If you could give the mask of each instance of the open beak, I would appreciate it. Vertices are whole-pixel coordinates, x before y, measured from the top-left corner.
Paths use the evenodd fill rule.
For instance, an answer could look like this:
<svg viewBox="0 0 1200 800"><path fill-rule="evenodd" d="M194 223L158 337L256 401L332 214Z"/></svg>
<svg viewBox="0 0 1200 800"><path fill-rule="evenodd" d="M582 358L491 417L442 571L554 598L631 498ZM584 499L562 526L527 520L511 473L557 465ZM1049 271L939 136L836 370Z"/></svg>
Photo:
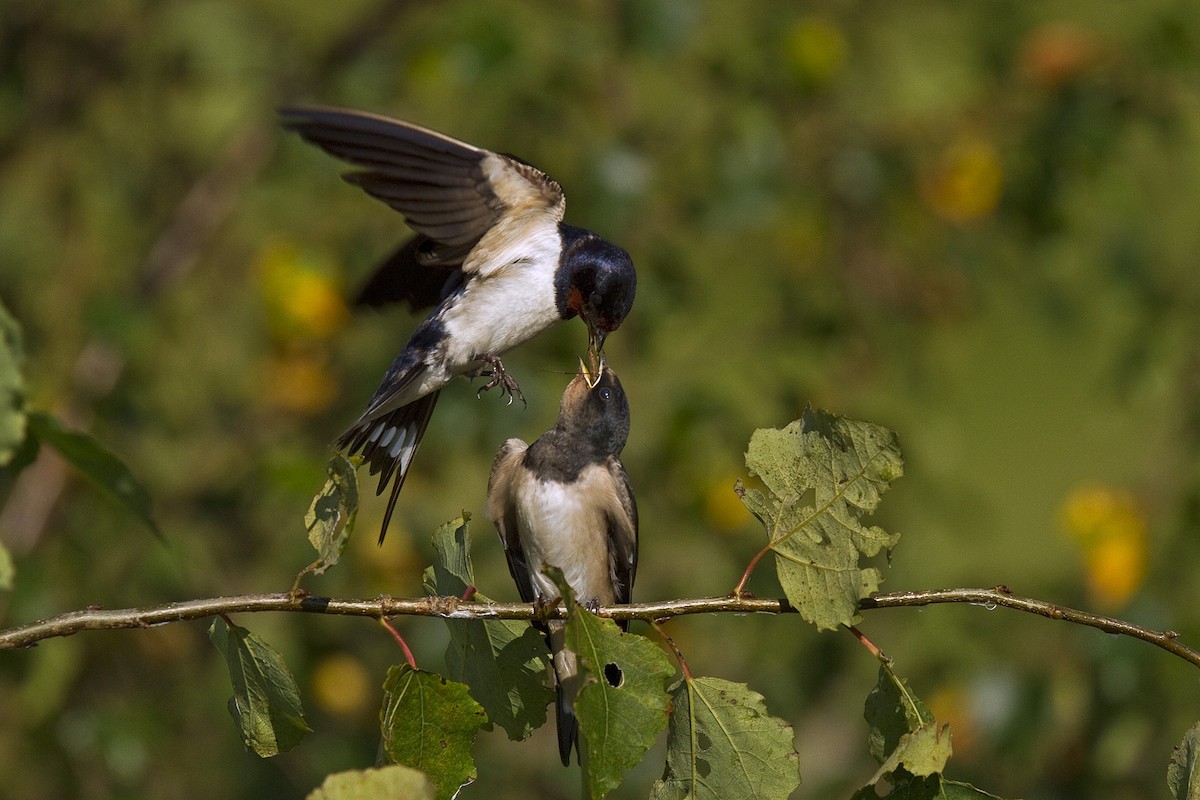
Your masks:
<svg viewBox="0 0 1200 800"><path fill-rule="evenodd" d="M603 366L602 349L608 333L588 325L589 335L588 358L592 370L596 375L597 382Z"/></svg>
<svg viewBox="0 0 1200 800"><path fill-rule="evenodd" d="M594 389L600 381L603 370L603 360L601 359L597 368L591 367L580 357L580 374L584 377L585 381L590 389Z"/></svg>

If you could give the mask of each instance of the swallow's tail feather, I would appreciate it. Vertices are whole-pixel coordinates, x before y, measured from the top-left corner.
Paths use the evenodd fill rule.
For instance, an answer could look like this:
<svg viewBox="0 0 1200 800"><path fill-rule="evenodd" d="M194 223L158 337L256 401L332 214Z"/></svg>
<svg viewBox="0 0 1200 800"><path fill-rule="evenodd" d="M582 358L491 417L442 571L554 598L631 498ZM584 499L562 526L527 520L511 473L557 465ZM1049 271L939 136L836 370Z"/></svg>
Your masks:
<svg viewBox="0 0 1200 800"><path fill-rule="evenodd" d="M391 481L392 486L381 528L379 543L383 542L400 492L418 446L426 430L440 392L434 391L383 416L359 422L340 437L336 445L350 456L361 452L371 475L380 474L376 494L381 495Z"/></svg>
<svg viewBox="0 0 1200 800"><path fill-rule="evenodd" d="M572 748L578 750L578 721L571 704L562 685L558 684L557 688L555 705L557 734L560 757L564 766L569 766Z"/></svg>

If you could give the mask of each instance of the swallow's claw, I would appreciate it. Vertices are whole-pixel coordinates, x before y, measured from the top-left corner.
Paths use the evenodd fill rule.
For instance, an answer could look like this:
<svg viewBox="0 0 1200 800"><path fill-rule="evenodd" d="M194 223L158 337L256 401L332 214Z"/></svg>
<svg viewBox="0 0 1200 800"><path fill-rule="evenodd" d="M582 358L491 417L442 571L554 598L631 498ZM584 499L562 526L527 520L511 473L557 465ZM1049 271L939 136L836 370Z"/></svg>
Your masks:
<svg viewBox="0 0 1200 800"><path fill-rule="evenodd" d="M481 397L484 392L500 386L502 395L507 395L509 405L511 405L514 397L518 398L527 408L527 402L516 380L507 373L499 357L489 354L485 354L478 357L489 365L491 369L481 368L475 375L491 374L490 380L478 389L476 397Z"/></svg>

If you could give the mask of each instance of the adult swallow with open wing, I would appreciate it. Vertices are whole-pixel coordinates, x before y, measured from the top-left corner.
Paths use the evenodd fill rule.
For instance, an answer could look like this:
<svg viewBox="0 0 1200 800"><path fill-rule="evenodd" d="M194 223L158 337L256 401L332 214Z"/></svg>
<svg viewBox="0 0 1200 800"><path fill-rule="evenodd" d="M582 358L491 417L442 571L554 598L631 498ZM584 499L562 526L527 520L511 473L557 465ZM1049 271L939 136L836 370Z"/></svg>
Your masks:
<svg viewBox="0 0 1200 800"><path fill-rule="evenodd" d="M417 326L364 411L336 443L349 454L362 453L372 475L380 474L377 494L392 486L380 534L382 544L400 490L442 388L455 376L492 375L482 390L498 386L510 395L521 396L516 382L505 372L499 355L559 322L579 315L588 326L590 356L598 359L606 336L623 322L632 305L637 281L628 252L587 230L564 224L565 199L560 185L540 170L514 157L485 150L413 124L363 112L329 108L290 108L281 110L283 126L326 151L361 168L343 177L402 213L417 235L387 259L366 287L359 301L373 305L405 299L414 309L435 306L429 316Z"/></svg>
<svg viewBox="0 0 1200 800"><path fill-rule="evenodd" d="M614 372L600 359L598 374L592 375L584 364L564 392L556 425L530 445L517 438L507 440L495 458L489 481L487 511L504 545L508 566L524 602L551 601L560 595L558 588L542 571L544 564L559 568L581 604L596 605L630 602L637 564L638 520L635 498L619 455L627 440L630 424L628 401ZM560 757L568 765L572 746L578 748L578 723L572 708L581 683L576 655L565 647L564 622L551 620L545 624L557 685L556 716Z"/></svg>

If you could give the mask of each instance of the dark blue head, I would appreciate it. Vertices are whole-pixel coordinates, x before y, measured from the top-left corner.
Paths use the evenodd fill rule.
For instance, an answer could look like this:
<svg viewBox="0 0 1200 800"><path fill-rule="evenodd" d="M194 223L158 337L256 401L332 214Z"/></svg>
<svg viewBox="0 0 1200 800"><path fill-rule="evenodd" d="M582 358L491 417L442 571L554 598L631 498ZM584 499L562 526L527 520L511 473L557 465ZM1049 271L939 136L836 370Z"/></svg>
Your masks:
<svg viewBox="0 0 1200 800"><path fill-rule="evenodd" d="M636 289L636 273L631 258L625 250L585 230L564 224L560 226L563 243L559 272L556 281L556 301L561 315L565 320L578 314L588 326L590 350L598 354L607 334L619 327L631 309Z"/></svg>

